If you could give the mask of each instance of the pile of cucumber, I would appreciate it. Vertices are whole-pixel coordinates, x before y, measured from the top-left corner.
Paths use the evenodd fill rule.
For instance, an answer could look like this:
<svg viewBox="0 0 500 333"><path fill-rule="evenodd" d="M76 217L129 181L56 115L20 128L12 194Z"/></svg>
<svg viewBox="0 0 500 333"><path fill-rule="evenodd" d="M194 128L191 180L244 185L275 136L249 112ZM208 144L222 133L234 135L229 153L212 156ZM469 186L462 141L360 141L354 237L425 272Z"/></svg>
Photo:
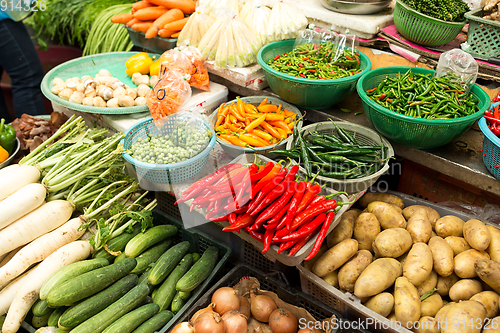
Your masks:
<svg viewBox="0 0 500 333"><path fill-rule="evenodd" d="M62 268L45 283L40 291L40 298L32 307L33 316L32 325L37 328L48 326L58 327L57 332L71 331L77 333L104 333L131 332L138 333L155 332L167 324L189 299L192 291L210 275L218 260L218 249L213 246L207 248L203 254L189 253L190 244L187 240L174 245L172 237L179 231L173 225L160 225L152 228L143 233L137 230L130 234L123 234L108 242L107 251L98 251L93 259L81 261ZM117 254L122 253L116 257L109 253Z"/></svg>

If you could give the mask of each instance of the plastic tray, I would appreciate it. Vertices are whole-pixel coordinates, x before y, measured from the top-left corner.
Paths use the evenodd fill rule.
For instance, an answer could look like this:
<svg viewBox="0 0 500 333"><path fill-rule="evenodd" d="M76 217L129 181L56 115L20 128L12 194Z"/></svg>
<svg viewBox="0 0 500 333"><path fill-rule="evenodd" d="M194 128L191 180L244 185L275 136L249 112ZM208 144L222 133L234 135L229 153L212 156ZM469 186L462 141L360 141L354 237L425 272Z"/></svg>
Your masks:
<svg viewBox="0 0 500 333"><path fill-rule="evenodd" d="M357 179L336 179L319 176L315 179L321 184L328 184L329 186L337 191L344 191L350 194L355 194L365 190L376 182L379 177L389 169L389 160L387 160L381 169L369 176ZM337 126L345 130L356 138L360 144L371 145L379 145L383 142L384 146L388 148L386 153L386 157L394 157L394 151L392 146L387 140L371 129L363 126L346 122L334 122ZM330 122L322 122L309 125L303 128L304 137L309 133L316 130L321 133L337 136L334 125ZM287 145L286 149L290 150L294 148L294 141L290 140ZM306 175L305 169L299 164L299 169L302 174Z"/></svg>
<svg viewBox="0 0 500 333"><path fill-rule="evenodd" d="M320 320L331 317L334 314L339 320L339 326L349 326L341 323L346 322L341 314L328 306L318 302L313 298L298 291L292 288L288 285L271 276L267 275L256 269L246 265L238 265L212 287L187 311L174 323L176 324L189 320L195 312L209 305L213 294L217 289L226 286L233 287L244 277L250 276L258 279L260 283L260 289L270 291L276 293L279 298L285 302L300 307L305 308L315 319ZM360 330L354 330L336 329L330 333L367 332Z"/></svg>
<svg viewBox="0 0 500 333"><path fill-rule="evenodd" d="M150 51L156 53L162 53L166 51L175 47L178 39L169 39L160 37L156 37L148 39L145 38L145 34L143 32L137 31L129 27L124 27L127 29L129 36L131 40L134 45Z"/></svg>
<svg viewBox="0 0 500 333"><path fill-rule="evenodd" d="M340 312L347 318L353 320L358 320L365 323L372 321L371 331L375 332L394 333L412 333L411 331L400 326L395 326L395 323L375 312L369 309L362 304L359 298L350 293L344 293L324 281L324 280L300 265L297 268L300 274L301 288L303 292L314 297L320 301ZM441 216L448 215L454 215L466 221L477 217L456 210L441 206L431 202L398 192L388 191L388 193L398 196L403 199L405 206L416 205L423 205L431 207L437 211ZM482 222L499 228L499 226L485 221ZM368 317L372 319L367 321ZM371 320L374 319L375 323Z"/></svg>
<svg viewBox="0 0 500 333"><path fill-rule="evenodd" d="M477 9L466 13L465 16L469 23L469 27L467 35L467 42L470 46L466 51L475 57L485 59L498 56L500 52L500 22L489 20L482 18L483 14L483 8Z"/></svg>

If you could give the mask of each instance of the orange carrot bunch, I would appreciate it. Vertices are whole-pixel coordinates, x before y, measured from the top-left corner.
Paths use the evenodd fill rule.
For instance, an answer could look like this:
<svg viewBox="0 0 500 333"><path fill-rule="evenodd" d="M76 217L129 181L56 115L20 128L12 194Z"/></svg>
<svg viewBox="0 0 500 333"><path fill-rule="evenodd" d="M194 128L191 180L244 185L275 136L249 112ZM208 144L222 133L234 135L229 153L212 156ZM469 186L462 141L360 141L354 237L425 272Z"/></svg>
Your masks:
<svg viewBox="0 0 500 333"><path fill-rule="evenodd" d="M230 104L222 104L217 111L217 118L215 128L217 135L221 140L227 143L243 147L266 147L277 143L287 138L292 134L297 114L282 108L282 105L268 104L266 98L257 106L250 103L244 103L241 99L237 98L237 102Z"/></svg>

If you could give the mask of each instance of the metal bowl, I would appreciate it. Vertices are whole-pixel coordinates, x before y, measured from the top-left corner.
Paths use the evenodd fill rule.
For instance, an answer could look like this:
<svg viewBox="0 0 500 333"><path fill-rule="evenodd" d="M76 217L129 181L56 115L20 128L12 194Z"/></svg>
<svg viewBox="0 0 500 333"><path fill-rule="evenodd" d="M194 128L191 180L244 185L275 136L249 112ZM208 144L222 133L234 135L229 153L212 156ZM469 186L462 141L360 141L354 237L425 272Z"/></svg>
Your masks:
<svg viewBox="0 0 500 333"><path fill-rule="evenodd" d="M326 8L333 11L342 13L346 14L363 15L367 15L377 13L385 9L391 4L392 0L360 0L352 1L330 0L320 0L321 4Z"/></svg>
<svg viewBox="0 0 500 333"><path fill-rule="evenodd" d="M15 148L13 153L8 157L8 159L1 163L0 164L0 169L1 169L8 166L12 161L19 151L20 147L20 142L18 138L16 136L16 148Z"/></svg>

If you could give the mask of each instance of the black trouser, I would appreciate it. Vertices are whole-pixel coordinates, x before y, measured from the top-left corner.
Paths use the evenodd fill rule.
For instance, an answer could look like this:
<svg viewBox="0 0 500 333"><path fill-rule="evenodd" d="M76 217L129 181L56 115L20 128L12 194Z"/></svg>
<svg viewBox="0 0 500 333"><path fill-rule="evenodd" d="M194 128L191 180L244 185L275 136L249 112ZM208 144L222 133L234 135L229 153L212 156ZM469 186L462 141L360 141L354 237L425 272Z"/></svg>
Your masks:
<svg viewBox="0 0 500 333"><path fill-rule="evenodd" d="M44 72L35 48L23 22L15 22L9 19L4 19L0 21L0 77L4 69L10 77L12 82L13 103L16 116L19 117L24 113L32 115L45 115L44 101L40 86L42 80L44 76ZM0 118L10 119L3 95L0 91Z"/></svg>

